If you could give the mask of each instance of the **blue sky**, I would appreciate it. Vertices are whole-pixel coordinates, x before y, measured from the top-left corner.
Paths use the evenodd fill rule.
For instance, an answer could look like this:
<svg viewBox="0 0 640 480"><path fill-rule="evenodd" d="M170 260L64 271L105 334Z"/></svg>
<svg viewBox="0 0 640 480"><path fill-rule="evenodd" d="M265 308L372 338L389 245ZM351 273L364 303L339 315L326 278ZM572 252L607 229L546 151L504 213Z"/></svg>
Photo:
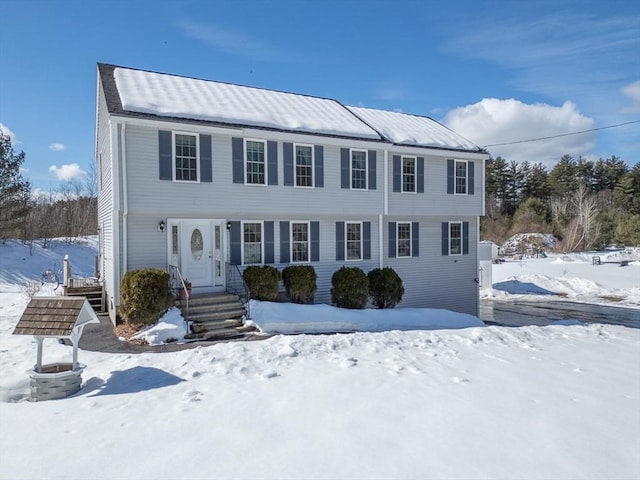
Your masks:
<svg viewBox="0 0 640 480"><path fill-rule="evenodd" d="M16 149L26 151L25 174L36 189L58 189L62 181L86 173L94 155L96 62L103 62L149 70L333 98L347 104L432 116L481 146L575 132L640 120L640 1L468 1L358 0L182 1L2 0L2 28L0 34L0 128L12 135ZM519 161L543 162L550 167L565 153L596 159L616 155L632 165L640 161L640 122L624 126L537 142L489 147L490 153Z"/></svg>

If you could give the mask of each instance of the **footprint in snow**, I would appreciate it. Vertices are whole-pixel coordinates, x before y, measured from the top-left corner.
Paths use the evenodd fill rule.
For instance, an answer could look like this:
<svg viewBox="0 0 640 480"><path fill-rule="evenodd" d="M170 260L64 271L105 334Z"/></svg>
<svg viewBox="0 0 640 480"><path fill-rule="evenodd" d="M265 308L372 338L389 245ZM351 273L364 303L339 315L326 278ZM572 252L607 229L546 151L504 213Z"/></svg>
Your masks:
<svg viewBox="0 0 640 480"><path fill-rule="evenodd" d="M183 400L187 402L192 402L201 401L203 396L204 395L200 392L196 390L190 390L192 391L188 391L183 394Z"/></svg>
<svg viewBox="0 0 640 480"><path fill-rule="evenodd" d="M279 376L278 372L274 371L269 371L263 374L263 376L264 379L270 379L275 378Z"/></svg>
<svg viewBox="0 0 640 480"><path fill-rule="evenodd" d="M454 376L450 378L453 383L458 384L462 384L471 382L468 379L459 377L458 376Z"/></svg>

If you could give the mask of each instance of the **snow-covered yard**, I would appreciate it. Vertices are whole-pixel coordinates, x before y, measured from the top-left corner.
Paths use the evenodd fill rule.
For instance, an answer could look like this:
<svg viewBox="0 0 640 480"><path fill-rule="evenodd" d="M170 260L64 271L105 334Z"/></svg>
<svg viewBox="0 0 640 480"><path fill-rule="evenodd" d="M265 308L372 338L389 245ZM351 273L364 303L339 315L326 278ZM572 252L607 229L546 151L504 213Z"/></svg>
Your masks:
<svg viewBox="0 0 640 480"><path fill-rule="evenodd" d="M31 338L10 335L29 299L19 288L26 278L36 278L69 249L62 243L50 251L20 254L21 245L0 245L0 427L0 479L134 478L139 479L211 478L302 479L366 478L546 479L551 478L640 479L640 330L610 325L559 325L515 328L474 326L469 328L366 332L328 335L276 335L263 341L222 343L169 353L115 354L80 351L80 360L86 364L84 389L69 399L36 403L28 402L28 371L35 361L35 344ZM328 317L316 311L278 317L277 306L255 304L256 318L273 318L272 325L299 325L310 319ZM82 275L91 275L92 244L71 246L74 270ZM598 286L632 297L636 286L613 274L606 284L591 278ZM51 342L45 344L45 362L69 358L70 347ZM438 312L423 312L422 319L449 321ZM640 271L636 265L618 270Z"/></svg>

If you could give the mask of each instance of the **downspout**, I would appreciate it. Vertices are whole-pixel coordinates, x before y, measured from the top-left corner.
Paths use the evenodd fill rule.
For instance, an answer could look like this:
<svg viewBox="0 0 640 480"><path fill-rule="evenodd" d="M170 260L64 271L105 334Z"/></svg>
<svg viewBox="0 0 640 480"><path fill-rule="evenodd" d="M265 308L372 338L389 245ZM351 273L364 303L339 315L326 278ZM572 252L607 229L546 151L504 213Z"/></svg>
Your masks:
<svg viewBox="0 0 640 480"><path fill-rule="evenodd" d="M383 213L379 215L379 267L382 268L384 267L384 228L383 224L385 215L388 215L388 149L385 148L384 152L383 171Z"/></svg>
<svg viewBox="0 0 640 480"><path fill-rule="evenodd" d="M121 144L122 152L122 177L123 209L123 227L122 231L123 245L122 249L123 255L123 271L125 274L128 270L128 194L127 171L126 139L126 123L122 123L121 132L121 136L122 140Z"/></svg>
<svg viewBox="0 0 640 480"><path fill-rule="evenodd" d="M120 288L119 281L121 269L120 258L120 187L120 173L119 124L112 119L109 119L109 128L111 160L111 166L112 189L111 196L112 210L111 214L112 242L112 282L113 282L110 301L113 308L113 314L112 321L115 326L117 315L117 310L119 306L119 296Z"/></svg>

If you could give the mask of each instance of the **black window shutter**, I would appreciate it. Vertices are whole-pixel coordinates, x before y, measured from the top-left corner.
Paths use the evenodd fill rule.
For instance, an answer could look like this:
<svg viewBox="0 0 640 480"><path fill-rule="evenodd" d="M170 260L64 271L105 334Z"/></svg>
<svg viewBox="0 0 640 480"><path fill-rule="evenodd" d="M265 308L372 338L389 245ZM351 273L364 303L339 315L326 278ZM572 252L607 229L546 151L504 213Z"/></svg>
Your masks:
<svg viewBox="0 0 640 480"><path fill-rule="evenodd" d="M159 180L173 180L172 161L172 131L164 131L160 130L158 138L159 140Z"/></svg>
<svg viewBox="0 0 640 480"><path fill-rule="evenodd" d="M368 190L376 190L377 163L377 152L374 150L368 150Z"/></svg>
<svg viewBox="0 0 640 480"><path fill-rule="evenodd" d="M363 230L362 234L363 242L363 259L368 260L366 259L371 259L371 222L363 222L362 226Z"/></svg>
<svg viewBox="0 0 640 480"><path fill-rule="evenodd" d="M474 186L475 181L474 174L474 162L470 161L468 163L468 194L473 196L474 192Z"/></svg>
<svg viewBox="0 0 640 480"><path fill-rule="evenodd" d="M442 222L442 255L445 256L449 255L449 226L448 222Z"/></svg>
<svg viewBox="0 0 640 480"><path fill-rule="evenodd" d="M233 178L233 183L245 183L244 174L244 143L242 138L236 137L232 137L232 156Z"/></svg>
<svg viewBox="0 0 640 480"><path fill-rule="evenodd" d="M393 192L401 192L402 172L401 156L397 155L393 155Z"/></svg>
<svg viewBox="0 0 640 480"><path fill-rule="evenodd" d="M310 224L311 249L310 247L311 252L311 256L310 260L313 262L319 262L319 221L312 221Z"/></svg>
<svg viewBox="0 0 640 480"><path fill-rule="evenodd" d="M348 148L341 148L341 188L346 188L346 189L350 188L350 165L349 152L350 152Z"/></svg>
<svg viewBox="0 0 640 480"><path fill-rule="evenodd" d="M463 249L462 253L464 254L468 254L469 252L469 222L463 222L462 229L462 237Z"/></svg>
<svg viewBox="0 0 640 480"><path fill-rule="evenodd" d="M454 194L454 183L455 179L454 160L450 159L448 160L447 161L447 194Z"/></svg>
<svg viewBox="0 0 640 480"><path fill-rule="evenodd" d="M233 265L240 265L242 261L241 248L242 248L241 241L241 223L237 221L230 222L231 226L230 233L230 263Z"/></svg>
<svg viewBox="0 0 640 480"><path fill-rule="evenodd" d="M285 264L290 263L290 225L288 221L280 221L280 262Z"/></svg>
<svg viewBox="0 0 640 480"><path fill-rule="evenodd" d="M264 221L264 250L265 254L264 263L267 264L274 264L274 221Z"/></svg>
<svg viewBox="0 0 640 480"><path fill-rule="evenodd" d="M324 167L323 150L323 146L317 144L314 148L315 173L315 187L324 188Z"/></svg>
<svg viewBox="0 0 640 480"><path fill-rule="evenodd" d="M345 261L345 222L336 222L336 261Z"/></svg>
<svg viewBox="0 0 640 480"><path fill-rule="evenodd" d="M200 135L200 182L212 182L212 139L211 135Z"/></svg>
<svg viewBox="0 0 640 480"><path fill-rule="evenodd" d="M412 257L419 257L419 223L417 222L412 222Z"/></svg>
<svg viewBox="0 0 640 480"><path fill-rule="evenodd" d="M267 153L268 175L268 185L278 185L277 158L277 141L267 141Z"/></svg>
<svg viewBox="0 0 640 480"><path fill-rule="evenodd" d="M294 186L294 174L293 145L292 143L284 142L283 145L283 157L284 177L283 184L286 186Z"/></svg>
<svg viewBox="0 0 640 480"><path fill-rule="evenodd" d="M389 258L395 258L397 251L397 231L396 222L388 222L388 254Z"/></svg>
<svg viewBox="0 0 640 480"><path fill-rule="evenodd" d="M424 175L424 157L418 157L417 160L416 177L417 175L417 193L424 193L424 184L425 180Z"/></svg>

